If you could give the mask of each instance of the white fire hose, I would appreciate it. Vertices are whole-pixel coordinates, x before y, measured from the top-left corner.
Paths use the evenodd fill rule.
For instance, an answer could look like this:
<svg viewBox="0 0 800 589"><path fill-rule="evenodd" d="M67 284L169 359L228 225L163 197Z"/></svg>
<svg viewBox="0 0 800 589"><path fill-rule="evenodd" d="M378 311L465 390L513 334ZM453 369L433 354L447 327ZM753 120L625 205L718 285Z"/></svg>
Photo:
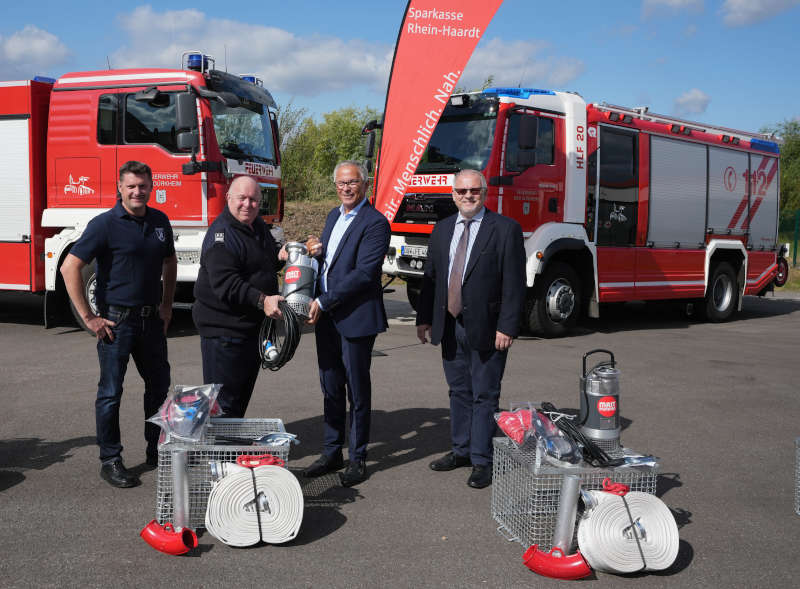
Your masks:
<svg viewBox="0 0 800 589"><path fill-rule="evenodd" d="M303 496L301 488L295 476L285 468L274 465L259 466L249 468L230 463L218 464L224 476L215 483L209 495L205 520L205 527L213 536L228 545L238 547L251 546L261 541L273 544L288 542L298 535L303 516Z"/></svg>
<svg viewBox="0 0 800 589"><path fill-rule="evenodd" d="M662 570L668 568L676 559L679 547L679 537L677 525L671 512L661 500L650 494L639 492L629 492L623 496L602 491L588 491L583 493L587 509L578 526L578 542L580 551L589 565L595 570L613 573L629 573L644 570Z"/></svg>

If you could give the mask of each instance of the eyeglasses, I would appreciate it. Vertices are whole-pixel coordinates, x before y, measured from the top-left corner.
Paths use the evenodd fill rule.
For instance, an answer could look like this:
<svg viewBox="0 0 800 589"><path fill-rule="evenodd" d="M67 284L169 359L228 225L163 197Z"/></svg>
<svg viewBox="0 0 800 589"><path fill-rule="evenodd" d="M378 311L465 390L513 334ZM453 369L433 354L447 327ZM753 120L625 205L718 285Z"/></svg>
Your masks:
<svg viewBox="0 0 800 589"><path fill-rule="evenodd" d="M357 186L361 183L361 179L352 179L354 180L340 181L335 181L336 188L342 189L348 187L353 187L353 188Z"/></svg>
<svg viewBox="0 0 800 589"><path fill-rule="evenodd" d="M475 187L471 188L457 188L452 191L459 196L464 196L468 193L474 196L478 196L481 195L484 189L481 187Z"/></svg>

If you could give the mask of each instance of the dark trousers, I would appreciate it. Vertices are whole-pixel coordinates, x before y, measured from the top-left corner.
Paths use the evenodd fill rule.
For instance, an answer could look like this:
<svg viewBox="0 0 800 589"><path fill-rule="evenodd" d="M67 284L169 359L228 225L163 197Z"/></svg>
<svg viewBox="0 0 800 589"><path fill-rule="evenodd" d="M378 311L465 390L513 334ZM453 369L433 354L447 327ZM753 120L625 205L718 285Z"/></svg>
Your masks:
<svg viewBox="0 0 800 589"><path fill-rule="evenodd" d="M449 387L452 447L455 454L464 457L469 456L473 465L490 465L493 461L492 439L495 433L496 425L494 414L498 411L501 382L507 358L507 351L478 351L471 348L463 324L448 315L442 346L443 366L446 380Z"/></svg>
<svg viewBox="0 0 800 589"><path fill-rule="evenodd" d="M249 403L260 368L260 357L258 347L258 335L251 337L201 337L201 349L204 383L209 384L218 384L222 385L217 401L224 413L224 417L243 418Z"/></svg>
<svg viewBox="0 0 800 589"><path fill-rule="evenodd" d="M367 447L369 440L371 409L371 390L370 371L372 351L376 335L354 338L346 338L340 334L327 313L323 313L316 327L315 334L321 387L324 398L324 454L331 457L341 455L345 439L347 407L349 401L349 457L350 461L366 459Z"/></svg>
<svg viewBox="0 0 800 589"><path fill-rule="evenodd" d="M100 367L100 378L95 406L97 439L100 451L100 460L105 462L121 456L122 448L119 421L119 409L129 357L133 357L136 367L144 382L144 409L145 419L154 415L166 398L170 382L170 368L167 357L167 345L163 330L163 323L158 314L144 319L136 313L108 311L103 316L117 323L113 328L114 342L98 341L97 348ZM148 454L155 454L161 429L153 423L145 422L145 436Z"/></svg>

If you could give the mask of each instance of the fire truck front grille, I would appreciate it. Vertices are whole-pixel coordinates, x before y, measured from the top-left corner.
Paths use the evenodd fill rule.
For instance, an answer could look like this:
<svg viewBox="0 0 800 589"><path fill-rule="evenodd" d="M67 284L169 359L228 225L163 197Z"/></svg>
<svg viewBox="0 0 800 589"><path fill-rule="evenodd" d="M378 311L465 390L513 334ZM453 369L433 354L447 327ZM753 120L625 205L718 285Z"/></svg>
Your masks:
<svg viewBox="0 0 800 589"><path fill-rule="evenodd" d="M177 250L176 253L177 259L179 264L187 264L185 265L200 264L200 252L196 250Z"/></svg>
<svg viewBox="0 0 800 589"><path fill-rule="evenodd" d="M433 224L457 212L455 204L449 194L437 194L414 193L406 194L393 221L400 223Z"/></svg>

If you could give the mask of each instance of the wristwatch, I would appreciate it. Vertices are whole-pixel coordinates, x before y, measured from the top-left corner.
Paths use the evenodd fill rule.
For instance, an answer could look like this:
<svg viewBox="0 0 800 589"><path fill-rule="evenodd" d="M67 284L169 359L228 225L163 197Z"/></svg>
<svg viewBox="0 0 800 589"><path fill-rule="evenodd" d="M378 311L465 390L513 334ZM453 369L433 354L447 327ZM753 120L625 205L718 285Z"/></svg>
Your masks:
<svg viewBox="0 0 800 589"><path fill-rule="evenodd" d="M264 302L266 298L266 295L262 292L259 296L258 300L256 305L259 310L263 311L264 309Z"/></svg>

